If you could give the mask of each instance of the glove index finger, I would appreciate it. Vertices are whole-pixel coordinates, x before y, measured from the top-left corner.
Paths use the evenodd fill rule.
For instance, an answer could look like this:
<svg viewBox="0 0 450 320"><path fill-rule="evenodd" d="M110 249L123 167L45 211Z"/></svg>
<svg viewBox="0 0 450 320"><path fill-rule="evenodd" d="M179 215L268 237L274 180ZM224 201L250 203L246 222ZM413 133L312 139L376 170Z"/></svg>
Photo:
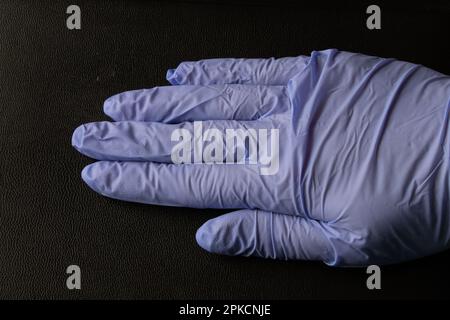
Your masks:
<svg viewBox="0 0 450 320"><path fill-rule="evenodd" d="M134 202L159 205L201 208L237 208L258 206L267 196L259 198L257 196L263 194L259 177L254 166L236 165L230 165L194 164L182 165L148 162L133 162L99 161L85 167L82 172L82 178L90 188L103 195L111 198ZM243 193L242 190L250 190Z"/></svg>

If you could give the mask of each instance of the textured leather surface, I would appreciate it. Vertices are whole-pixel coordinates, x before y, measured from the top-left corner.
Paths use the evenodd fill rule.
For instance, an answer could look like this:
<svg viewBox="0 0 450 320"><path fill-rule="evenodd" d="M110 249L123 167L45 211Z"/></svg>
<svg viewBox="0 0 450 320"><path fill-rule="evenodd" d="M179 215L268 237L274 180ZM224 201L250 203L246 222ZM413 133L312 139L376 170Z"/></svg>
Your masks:
<svg viewBox="0 0 450 320"><path fill-rule="evenodd" d="M450 28L450 7L440 2L426 4L428 8L411 6L382 7L382 31L368 31L365 26L365 9L369 3L315 6L276 1L273 5L253 3L244 5L236 3L175 2L75 1L82 9L82 30L70 31L65 27L66 7L73 2L62 1L51 3L26 1L0 1L0 298L272 298L276 299L315 298L365 298L450 297L450 252L399 265L382 268L382 291L367 291L365 269L332 269L318 262L286 262L211 255L201 250L195 243L195 231L205 221L225 211L149 206L117 201L99 196L82 183L79 171L92 160L79 155L70 145L71 131L81 123L107 119L102 113L102 100L117 92L166 84L164 78L166 69L177 65L180 61L217 57L262 57L307 54L312 50L334 47L344 50L407 60L450 74L450 43L448 39ZM82 272L82 290L67 291L65 268L72 264L80 265Z"/></svg>

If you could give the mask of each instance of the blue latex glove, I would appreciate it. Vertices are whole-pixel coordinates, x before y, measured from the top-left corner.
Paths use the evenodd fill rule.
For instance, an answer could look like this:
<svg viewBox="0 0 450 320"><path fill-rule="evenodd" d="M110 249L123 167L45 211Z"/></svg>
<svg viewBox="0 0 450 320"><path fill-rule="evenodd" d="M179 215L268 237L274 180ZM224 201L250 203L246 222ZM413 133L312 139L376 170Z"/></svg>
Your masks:
<svg viewBox="0 0 450 320"><path fill-rule="evenodd" d="M83 154L102 161L91 164L82 171L82 178L94 190L108 197L143 203L201 208L232 208L241 209L206 222L197 232L196 239L200 246L211 252L230 255L245 255L281 259L321 260L330 265L358 265L395 263L427 255L448 248L450 236L449 179L449 120L450 78L425 67L404 62L333 50L327 50L293 58L271 59L216 59L182 63L174 70L168 70L167 78L174 86L124 92L105 100L104 112L116 122L100 122L85 124L74 130L72 145ZM196 149L202 137L194 134L194 120L201 120L202 132L214 128L222 132L230 128L257 131L267 129L269 142L278 128L280 144L276 155L276 145L270 147L279 160L278 167L273 162L272 171L264 175L261 162L249 163L249 150L243 150L245 164L204 164ZM173 131L185 128L194 138L189 150L192 164L175 164ZM231 148L223 154L238 152Z"/></svg>

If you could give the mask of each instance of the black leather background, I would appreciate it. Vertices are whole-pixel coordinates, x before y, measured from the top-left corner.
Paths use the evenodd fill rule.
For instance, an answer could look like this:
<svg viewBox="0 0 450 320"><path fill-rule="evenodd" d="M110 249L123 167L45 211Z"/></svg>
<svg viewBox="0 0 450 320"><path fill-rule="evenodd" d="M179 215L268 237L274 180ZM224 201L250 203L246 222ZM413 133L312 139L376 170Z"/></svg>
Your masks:
<svg viewBox="0 0 450 320"><path fill-rule="evenodd" d="M127 298L257 298L290 299L313 298L411 298L450 297L450 251L412 262L382 268L382 290L375 292L367 290L365 269L332 269L319 262L287 262L211 255L201 250L195 243L195 231L205 221L225 211L149 206L110 200L92 192L80 179L80 170L92 160L78 154L70 145L72 130L82 123L108 119L101 113L104 98L121 91L166 84L164 77L167 68L176 66L180 61L217 57L277 57L307 54L312 50L334 47L345 50L401 59L423 64L450 75L450 6L443 3L382 5L382 31L369 31L365 26L365 10L369 2L326 4L302 4L280 1L272 3L204 2L66 1L20 1L2 0L0 7L0 298ZM67 5L78 4L82 11L82 30L69 32L65 24ZM82 290L69 291L66 287L66 266L78 264L82 270Z"/></svg>

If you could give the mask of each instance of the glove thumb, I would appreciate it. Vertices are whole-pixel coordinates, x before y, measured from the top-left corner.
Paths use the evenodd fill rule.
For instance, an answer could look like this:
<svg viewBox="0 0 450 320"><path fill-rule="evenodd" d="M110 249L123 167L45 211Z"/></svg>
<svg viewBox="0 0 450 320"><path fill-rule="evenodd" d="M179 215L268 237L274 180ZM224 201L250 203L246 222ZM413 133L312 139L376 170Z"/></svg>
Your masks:
<svg viewBox="0 0 450 320"><path fill-rule="evenodd" d="M320 222L299 217L258 210L239 210L210 220L203 224L198 230L196 234L197 243L204 249L210 252L227 255L239 255L288 260L321 260L325 262L333 260L334 252L326 235L327 231Z"/></svg>

